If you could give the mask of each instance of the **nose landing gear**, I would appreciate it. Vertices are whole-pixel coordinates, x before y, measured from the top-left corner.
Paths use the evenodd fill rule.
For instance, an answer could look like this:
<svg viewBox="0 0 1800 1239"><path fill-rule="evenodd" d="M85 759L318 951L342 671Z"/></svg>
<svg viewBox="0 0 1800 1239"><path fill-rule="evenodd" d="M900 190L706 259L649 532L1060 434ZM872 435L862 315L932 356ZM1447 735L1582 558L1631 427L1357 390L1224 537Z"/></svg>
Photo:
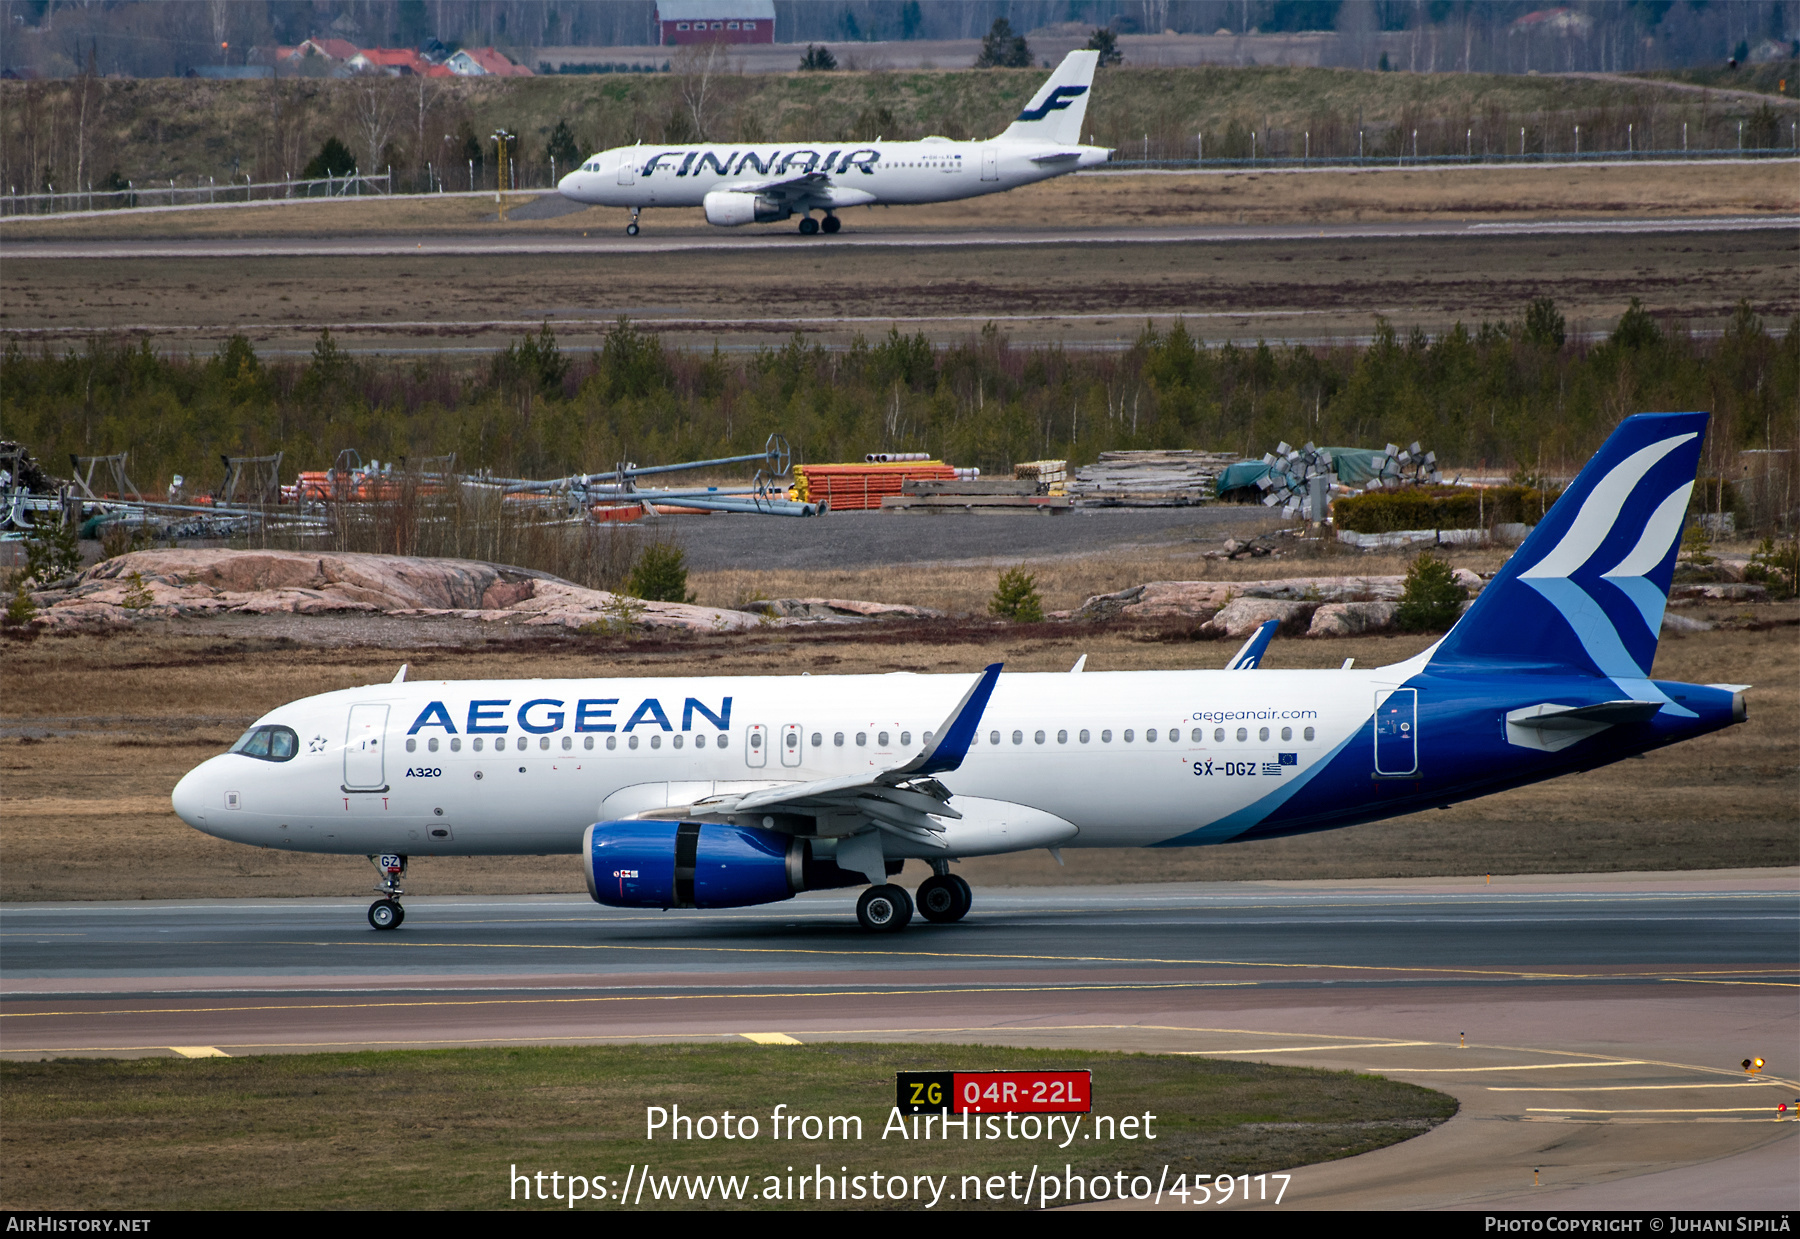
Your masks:
<svg viewBox="0 0 1800 1239"><path fill-rule="evenodd" d="M630 221L627 225L625 230L627 235L635 237L639 234L638 218L640 213L641 208L636 207L632 207Z"/></svg>
<svg viewBox="0 0 1800 1239"><path fill-rule="evenodd" d="M385 854L370 858L380 871L382 879L376 889L384 896L371 904L367 915L371 927L379 931L398 929L403 922L405 914L399 899L404 894L399 884L406 870L407 856L395 854Z"/></svg>

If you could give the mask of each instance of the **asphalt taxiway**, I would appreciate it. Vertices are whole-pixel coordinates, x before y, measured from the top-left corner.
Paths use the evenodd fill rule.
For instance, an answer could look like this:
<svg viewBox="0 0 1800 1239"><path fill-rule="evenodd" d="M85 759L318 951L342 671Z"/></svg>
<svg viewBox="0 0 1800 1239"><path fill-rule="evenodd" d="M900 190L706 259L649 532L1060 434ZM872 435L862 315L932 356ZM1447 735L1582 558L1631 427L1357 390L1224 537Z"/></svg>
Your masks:
<svg viewBox="0 0 1800 1239"><path fill-rule="evenodd" d="M850 893L822 893L767 907L714 912L615 912L574 897L412 899L400 932L368 931L359 900L10 905L0 911L0 1052L11 1058L257 1053L439 1046L764 1038L970 1042L1204 1054L1379 1072L1449 1091L1463 1103L1460 1116L1425 1136L1357 1159L1305 1169L1289 1206L1592 1207L1793 1207L1800 1202L1800 1132L1776 1107L1800 1100L1794 1031L1800 998L1800 886L1791 871L1502 880L1498 887L1444 880L981 890L966 922L873 938L855 928ZM1737 1063L1760 1054L1766 1073L1746 1078Z"/></svg>
<svg viewBox="0 0 1800 1239"><path fill-rule="evenodd" d="M651 213L640 236L628 237L619 232L579 237L561 233L453 234L430 232L353 236L31 239L5 239L3 249L8 261L412 256L583 255L643 255L691 251L761 249L786 245L804 247L805 252L862 247L920 248L1019 247L1107 244L1218 244L1265 241L1412 239L1449 241L1549 235L1583 236L1800 230L1800 215L1609 216L1507 221L1435 220L1296 224L1078 228L858 229L852 214L843 232L827 238L801 236L790 226L726 232L678 223L658 235Z"/></svg>

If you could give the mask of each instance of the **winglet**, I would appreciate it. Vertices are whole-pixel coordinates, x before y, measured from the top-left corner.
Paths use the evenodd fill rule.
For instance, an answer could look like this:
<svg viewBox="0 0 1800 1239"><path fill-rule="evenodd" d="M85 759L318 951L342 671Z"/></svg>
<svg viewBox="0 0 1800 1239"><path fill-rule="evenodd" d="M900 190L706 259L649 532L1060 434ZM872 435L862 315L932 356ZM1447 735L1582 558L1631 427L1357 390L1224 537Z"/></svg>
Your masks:
<svg viewBox="0 0 1800 1239"><path fill-rule="evenodd" d="M988 665L979 679L970 689L925 750L910 762L890 772L892 776L908 778L952 771L959 768L979 727L983 713L1002 669L1002 663Z"/></svg>
<svg viewBox="0 0 1800 1239"><path fill-rule="evenodd" d="M408 664L402 664L392 681L390 683L397 684L405 682L408 669Z"/></svg>
<svg viewBox="0 0 1800 1239"><path fill-rule="evenodd" d="M1245 642L1226 666L1225 670L1244 670L1255 669L1260 663L1279 625L1278 620L1269 620L1260 625Z"/></svg>

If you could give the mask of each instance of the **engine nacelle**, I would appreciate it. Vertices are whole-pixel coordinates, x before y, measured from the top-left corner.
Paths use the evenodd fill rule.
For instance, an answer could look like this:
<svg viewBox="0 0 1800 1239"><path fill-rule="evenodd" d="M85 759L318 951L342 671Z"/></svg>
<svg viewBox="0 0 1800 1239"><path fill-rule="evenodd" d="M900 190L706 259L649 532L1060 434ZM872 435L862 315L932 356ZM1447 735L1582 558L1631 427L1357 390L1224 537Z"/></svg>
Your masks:
<svg viewBox="0 0 1800 1239"><path fill-rule="evenodd" d="M758 223L778 222L787 218L793 213L791 207L777 199L749 193L730 191L711 191L703 197L703 206L708 223L718 226L729 227Z"/></svg>
<svg viewBox="0 0 1800 1239"><path fill-rule="evenodd" d="M784 900L801 891L867 884L864 875L839 868L833 860L813 857L809 840L757 828L665 820L627 820L597 823L586 830L583 845L584 872L592 899L609 907L664 908L679 907L716 908L747 906Z"/></svg>

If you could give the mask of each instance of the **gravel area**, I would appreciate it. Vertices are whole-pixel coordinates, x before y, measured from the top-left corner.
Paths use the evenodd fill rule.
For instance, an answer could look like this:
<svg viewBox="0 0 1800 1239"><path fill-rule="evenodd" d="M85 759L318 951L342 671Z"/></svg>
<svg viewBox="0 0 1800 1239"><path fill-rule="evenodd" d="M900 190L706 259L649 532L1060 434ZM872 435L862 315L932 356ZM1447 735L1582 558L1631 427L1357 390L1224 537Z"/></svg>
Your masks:
<svg viewBox="0 0 1800 1239"><path fill-rule="evenodd" d="M945 512L925 514L870 511L837 512L811 519L721 517L669 519L664 528L683 546L690 570L755 569L861 569L891 563L1008 561L1026 558L1039 561L1063 555L1086 555L1128 549L1204 544L1210 546L1267 526L1266 510L1252 504L1178 508L1126 509L1074 509L1062 514Z"/></svg>

